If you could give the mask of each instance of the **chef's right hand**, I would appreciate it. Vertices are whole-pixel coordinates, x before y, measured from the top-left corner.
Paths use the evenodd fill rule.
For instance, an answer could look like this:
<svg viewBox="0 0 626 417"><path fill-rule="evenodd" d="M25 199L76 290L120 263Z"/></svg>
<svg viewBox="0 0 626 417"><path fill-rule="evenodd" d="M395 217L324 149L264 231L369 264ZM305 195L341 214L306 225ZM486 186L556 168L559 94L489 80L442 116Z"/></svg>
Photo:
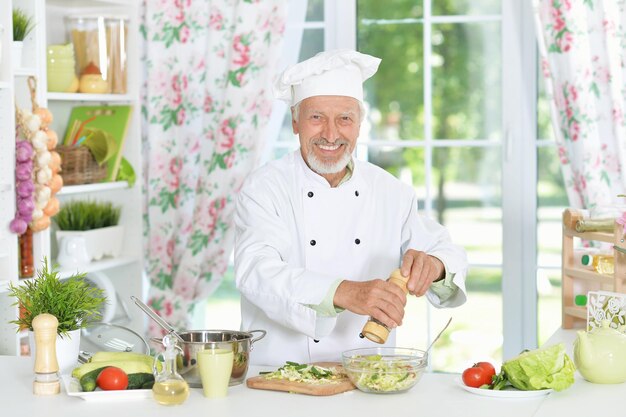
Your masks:
<svg viewBox="0 0 626 417"><path fill-rule="evenodd" d="M356 314L371 316L391 329L401 325L404 314L404 308L406 304L406 294L396 285L381 279L376 279L370 281L360 282L345 280L340 283L335 293L333 301L335 306L346 309Z"/></svg>

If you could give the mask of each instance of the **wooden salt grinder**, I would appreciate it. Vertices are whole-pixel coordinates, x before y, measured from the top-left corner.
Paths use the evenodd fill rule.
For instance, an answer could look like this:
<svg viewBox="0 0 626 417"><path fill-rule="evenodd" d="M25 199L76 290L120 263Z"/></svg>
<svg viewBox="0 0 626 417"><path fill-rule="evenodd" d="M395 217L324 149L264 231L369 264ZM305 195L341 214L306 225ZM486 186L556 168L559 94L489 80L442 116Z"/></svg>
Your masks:
<svg viewBox="0 0 626 417"><path fill-rule="evenodd" d="M390 331L387 326L372 318L370 318L363 328L360 337L366 337L373 342L381 344L385 343ZM408 277L403 277L399 269L395 269L391 274L388 281L400 287L406 295L408 292L407 285Z"/></svg>
<svg viewBox="0 0 626 417"><path fill-rule="evenodd" d="M58 376L59 367L56 354L56 342L58 321L56 317L50 314L45 313L37 315L32 322L35 339L36 353L34 369L35 373L35 379L33 382L33 393L36 395L52 395L60 393L60 382Z"/></svg>

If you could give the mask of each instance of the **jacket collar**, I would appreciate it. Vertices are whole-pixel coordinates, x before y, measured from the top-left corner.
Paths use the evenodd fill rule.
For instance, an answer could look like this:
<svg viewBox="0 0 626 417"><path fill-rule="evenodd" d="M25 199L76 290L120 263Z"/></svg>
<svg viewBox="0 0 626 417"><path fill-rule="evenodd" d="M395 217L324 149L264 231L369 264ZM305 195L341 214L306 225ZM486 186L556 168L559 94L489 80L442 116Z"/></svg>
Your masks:
<svg viewBox="0 0 626 417"><path fill-rule="evenodd" d="M293 157L298 170L303 178L305 183L313 183L319 186L327 188L331 188L327 180L323 177L310 169L302 157L300 149L296 149L293 154ZM352 188L359 187L363 188L365 183L361 176L361 172L359 168L359 162L352 157L352 173L351 178L341 184L338 188L345 188L343 187Z"/></svg>
<svg viewBox="0 0 626 417"><path fill-rule="evenodd" d="M316 172L311 169L306 163L302 157L302 152L301 154L300 149L296 149L293 154L293 157L298 170L299 170L301 175L304 177L306 182L311 182L327 188L331 188L330 185L326 179ZM341 182L338 188L345 186L353 182L358 175L357 169L357 165L353 157L350 162L352 166L352 174L348 180Z"/></svg>

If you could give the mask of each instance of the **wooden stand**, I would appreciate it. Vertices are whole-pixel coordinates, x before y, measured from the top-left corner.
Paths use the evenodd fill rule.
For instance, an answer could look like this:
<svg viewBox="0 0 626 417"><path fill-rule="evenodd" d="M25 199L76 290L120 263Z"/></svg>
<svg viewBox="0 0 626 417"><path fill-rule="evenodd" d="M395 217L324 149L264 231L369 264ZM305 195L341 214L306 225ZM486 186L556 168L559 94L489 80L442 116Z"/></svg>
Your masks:
<svg viewBox="0 0 626 417"><path fill-rule="evenodd" d="M621 248L626 248L623 235L623 227L615 222L614 232L576 232L576 222L583 219L582 213L574 209L566 209L563 214L562 249L562 328L567 329L575 327L582 327L586 326L587 312L586 307L574 305L574 283L579 281L589 287L594 287L598 289L620 293L625 293L624 281L626 277L626 255L617 249L613 249L614 255L614 275L600 274L592 270L583 269L580 265L575 265L574 252L574 237L586 240L606 242Z"/></svg>

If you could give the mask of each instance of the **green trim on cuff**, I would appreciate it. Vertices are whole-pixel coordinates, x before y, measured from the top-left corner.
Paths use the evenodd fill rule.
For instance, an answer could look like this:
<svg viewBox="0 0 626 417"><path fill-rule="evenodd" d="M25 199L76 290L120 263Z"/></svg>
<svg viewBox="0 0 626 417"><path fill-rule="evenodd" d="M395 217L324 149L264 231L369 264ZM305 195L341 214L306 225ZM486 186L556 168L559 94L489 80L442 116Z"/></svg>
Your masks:
<svg viewBox="0 0 626 417"><path fill-rule="evenodd" d="M324 317L335 317L345 309L335 307L333 302L336 291L343 279L338 279L329 289L326 295L320 304L316 305L306 305L315 311L319 316Z"/></svg>
<svg viewBox="0 0 626 417"><path fill-rule="evenodd" d="M437 295L441 303L445 302L455 294L460 289L453 281L455 274L446 272L445 278L441 281L433 282L430 288L435 295Z"/></svg>

